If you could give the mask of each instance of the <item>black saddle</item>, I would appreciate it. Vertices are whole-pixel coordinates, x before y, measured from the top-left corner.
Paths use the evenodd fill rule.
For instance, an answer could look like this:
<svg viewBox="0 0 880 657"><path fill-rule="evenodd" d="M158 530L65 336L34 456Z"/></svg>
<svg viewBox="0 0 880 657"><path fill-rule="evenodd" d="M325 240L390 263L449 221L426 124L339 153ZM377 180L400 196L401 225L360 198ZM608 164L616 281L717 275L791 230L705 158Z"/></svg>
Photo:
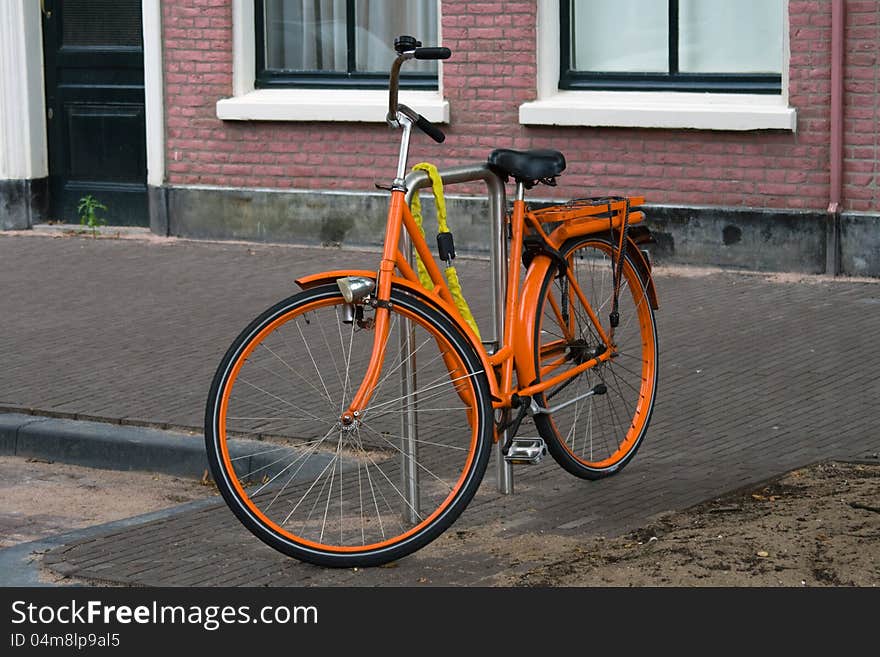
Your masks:
<svg viewBox="0 0 880 657"><path fill-rule="evenodd" d="M525 151L518 151L510 149L497 149L492 151L488 159L488 164L497 172L512 177L517 181L525 182L528 188L537 182L549 182L566 168L565 158L561 152L550 149L540 149Z"/></svg>

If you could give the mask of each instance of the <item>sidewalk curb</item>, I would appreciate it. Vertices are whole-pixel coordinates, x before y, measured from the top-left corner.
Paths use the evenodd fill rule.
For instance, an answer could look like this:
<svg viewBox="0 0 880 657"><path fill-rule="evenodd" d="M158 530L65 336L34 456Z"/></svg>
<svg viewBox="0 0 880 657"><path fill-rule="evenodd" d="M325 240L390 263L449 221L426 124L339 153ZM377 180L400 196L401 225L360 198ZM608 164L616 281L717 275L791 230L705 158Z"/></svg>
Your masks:
<svg viewBox="0 0 880 657"><path fill-rule="evenodd" d="M208 467L205 446L201 436L133 426L19 414L0 414L0 455L42 459L89 467L116 470L141 470L185 477L200 478Z"/></svg>

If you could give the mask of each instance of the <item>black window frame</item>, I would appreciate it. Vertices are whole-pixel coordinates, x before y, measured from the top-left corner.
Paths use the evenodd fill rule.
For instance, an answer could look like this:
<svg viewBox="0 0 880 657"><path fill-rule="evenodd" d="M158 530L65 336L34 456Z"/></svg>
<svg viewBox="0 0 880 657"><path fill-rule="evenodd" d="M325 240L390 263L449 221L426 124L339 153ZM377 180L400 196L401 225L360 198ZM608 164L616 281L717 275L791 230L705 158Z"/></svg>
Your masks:
<svg viewBox="0 0 880 657"><path fill-rule="evenodd" d="M388 81L388 73L375 73L359 72L355 70L356 64L355 23L352 18L355 14L355 0L346 0L347 72L317 71L291 71L266 68L265 47L265 9L264 0L255 0L255 16L256 56L255 87L259 89L286 88L340 89L387 89ZM400 78L400 89L437 90L439 86L437 74L402 72ZM388 61L389 71L392 62Z"/></svg>
<svg viewBox="0 0 880 657"><path fill-rule="evenodd" d="M571 38L572 34L570 0L560 0L560 71L559 88L566 90L645 91L705 92L780 95L782 91L782 74L688 73L679 71L679 0L667 0L669 21L668 38L668 73L628 72L595 72L575 71L571 69Z"/></svg>

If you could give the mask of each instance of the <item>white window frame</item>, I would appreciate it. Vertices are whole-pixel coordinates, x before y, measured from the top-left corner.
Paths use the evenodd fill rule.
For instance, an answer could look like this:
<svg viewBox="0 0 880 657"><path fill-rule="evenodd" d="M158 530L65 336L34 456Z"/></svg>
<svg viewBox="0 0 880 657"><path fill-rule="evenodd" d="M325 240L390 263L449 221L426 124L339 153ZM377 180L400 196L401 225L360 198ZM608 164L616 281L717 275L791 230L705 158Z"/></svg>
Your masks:
<svg viewBox="0 0 880 657"><path fill-rule="evenodd" d="M232 0L233 41L233 96L219 100L216 105L217 117L222 120L316 121L384 123L388 108L388 90L346 89L256 89L254 85L255 77L255 48L256 41L253 0ZM442 62L438 62L438 90L400 90L399 99L433 123L449 123L449 103L443 97ZM438 37L440 22L438 18Z"/></svg>
<svg viewBox="0 0 880 657"><path fill-rule="evenodd" d="M560 38L559 2L564 0L538 0L537 33L537 99L519 106L519 122L524 125L542 125L690 129L743 131L772 129L796 131L796 110L788 105L788 75L790 51L788 9L788 0L783 0L783 39L782 90L780 95L717 93L607 91L562 90L558 89L560 58L559 48Z"/></svg>

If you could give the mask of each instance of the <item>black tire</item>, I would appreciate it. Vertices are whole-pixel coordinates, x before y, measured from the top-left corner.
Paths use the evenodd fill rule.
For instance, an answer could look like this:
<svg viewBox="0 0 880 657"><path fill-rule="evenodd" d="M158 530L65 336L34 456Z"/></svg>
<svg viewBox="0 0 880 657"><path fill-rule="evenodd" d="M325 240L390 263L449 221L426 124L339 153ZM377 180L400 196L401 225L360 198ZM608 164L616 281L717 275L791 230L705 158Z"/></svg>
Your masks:
<svg viewBox="0 0 880 657"><path fill-rule="evenodd" d="M222 496L240 521L259 539L286 555L318 565L336 567L373 566L400 559L434 540L454 522L475 494L486 469L492 445L492 412L487 376L471 344L445 314L411 294L396 289L391 292L392 318L383 376L396 376L387 358L399 358L398 368L418 360L419 381L421 400L417 406L397 398L394 378L383 390L384 378L376 387L376 393L354 429L339 424L338 398L347 403L363 377L359 372L369 360L369 352L354 348L374 339L369 334L370 306L362 306L364 325L339 319L345 304L335 284L305 290L278 303L255 319L235 340L217 368L206 405L205 436L209 465ZM393 426L413 407L417 408L419 432L418 456L407 461ZM419 334L419 353L407 359L392 341L393 332ZM401 490L406 464L422 476L416 477L420 502L416 510ZM325 328L335 312L339 343L334 328L329 341ZM324 512L318 540L315 507ZM340 344L345 375L344 380L336 358ZM281 518L302 490L306 491L286 517ZM456 366L455 377L450 376L446 358ZM278 381L283 394L268 391ZM309 476L323 467L308 489ZM436 346L439 354L430 360L429 353ZM332 380L333 367L341 386ZM379 396L390 391L390 402ZM326 451L336 443L335 455ZM311 503L309 517L301 518Z"/></svg>
<svg viewBox="0 0 880 657"><path fill-rule="evenodd" d="M619 473L634 456L646 435L656 397L659 347L654 313L638 270L630 258L625 256L620 295L620 325L615 331L616 356L535 397L543 408L558 406L568 400L573 403L553 414L534 415L535 424L553 458L568 472L580 478L595 480ZM547 373L548 378L593 357L601 342L594 325L570 288L569 277L574 276L603 326L608 331L612 284L611 243L603 237L588 236L571 239L559 251L571 263L568 275L562 276L557 269L551 267L542 285L535 320L535 355L540 382L541 358L548 365L556 359L567 359L561 368ZM548 292L553 294L557 307L561 307L563 298L574 299L577 306L568 315L570 326L568 333L560 328L565 319L548 301ZM605 384L606 392L573 401L600 384ZM567 297L563 297L564 287L568 287Z"/></svg>

